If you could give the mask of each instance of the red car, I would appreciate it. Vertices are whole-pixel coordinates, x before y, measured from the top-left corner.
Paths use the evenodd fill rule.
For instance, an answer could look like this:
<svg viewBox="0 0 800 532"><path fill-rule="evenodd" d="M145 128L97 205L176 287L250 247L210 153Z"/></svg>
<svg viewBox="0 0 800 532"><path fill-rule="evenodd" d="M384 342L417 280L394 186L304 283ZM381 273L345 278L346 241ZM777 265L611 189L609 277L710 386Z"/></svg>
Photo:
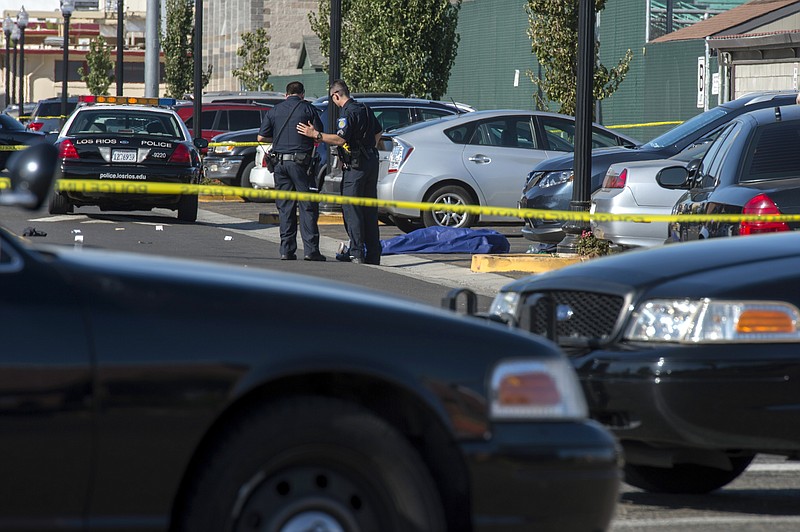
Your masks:
<svg viewBox="0 0 800 532"><path fill-rule="evenodd" d="M202 138L210 141L216 135L229 131L235 131L260 127L264 115L273 106L266 104L224 103L202 104L201 118ZM194 131L193 117L194 109L193 102L179 103L173 108L185 123L190 131Z"/></svg>

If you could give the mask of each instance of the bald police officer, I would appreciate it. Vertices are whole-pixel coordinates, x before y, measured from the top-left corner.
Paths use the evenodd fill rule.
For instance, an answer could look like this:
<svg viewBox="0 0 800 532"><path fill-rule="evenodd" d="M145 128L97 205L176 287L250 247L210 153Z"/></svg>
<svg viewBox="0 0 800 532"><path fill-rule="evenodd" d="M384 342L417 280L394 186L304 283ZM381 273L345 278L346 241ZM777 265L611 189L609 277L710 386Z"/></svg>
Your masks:
<svg viewBox="0 0 800 532"><path fill-rule="evenodd" d="M301 82L295 81L288 84L286 90L286 99L266 113L257 137L259 142L273 142L271 151L277 158L274 170L275 185L278 190L305 192L318 192L315 177L308 175L308 168L312 161L314 141L306 136L299 134L295 127L298 120L322 129L321 121L317 112L312 105L304 100L304 87ZM304 260L325 262L326 258L319 252L319 231L318 227L319 207L317 202L308 202L300 201L300 228L304 249ZM297 244L297 200L276 200L280 223L280 260L296 260Z"/></svg>
<svg viewBox="0 0 800 532"><path fill-rule="evenodd" d="M377 198L378 167L379 169L377 146L382 132L380 124L369 108L350 97L350 91L343 80L335 80L330 87L330 101L342 109L342 115L338 120L336 134L321 133L317 126L309 122L301 122L296 126L299 133L331 145L339 146L344 164L342 186L342 196ZM346 227L350 238L349 257L352 263L380 264L381 248L377 207L364 207L352 205L343 205L342 209Z"/></svg>

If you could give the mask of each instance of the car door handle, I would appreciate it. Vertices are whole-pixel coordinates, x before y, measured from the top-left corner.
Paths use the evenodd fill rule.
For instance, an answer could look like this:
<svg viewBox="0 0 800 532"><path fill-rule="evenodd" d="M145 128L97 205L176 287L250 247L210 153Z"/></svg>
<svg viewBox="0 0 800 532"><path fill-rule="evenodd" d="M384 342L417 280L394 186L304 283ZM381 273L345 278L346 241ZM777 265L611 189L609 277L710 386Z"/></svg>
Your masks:
<svg viewBox="0 0 800 532"><path fill-rule="evenodd" d="M491 159L488 157L479 154L468 158L469 161L481 164L482 163L490 163Z"/></svg>

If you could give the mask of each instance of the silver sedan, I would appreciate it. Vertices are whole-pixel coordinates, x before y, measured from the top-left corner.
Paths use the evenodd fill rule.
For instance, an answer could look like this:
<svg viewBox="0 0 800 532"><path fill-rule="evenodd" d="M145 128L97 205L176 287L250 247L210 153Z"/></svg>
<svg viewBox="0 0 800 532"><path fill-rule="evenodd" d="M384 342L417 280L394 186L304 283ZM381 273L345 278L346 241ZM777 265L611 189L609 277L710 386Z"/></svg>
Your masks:
<svg viewBox="0 0 800 532"><path fill-rule="evenodd" d="M595 191L591 197L590 213L625 215L671 215L673 206L686 190L673 190L662 188L656 181L656 174L663 168L679 164L688 165L691 161L700 159L710 145L709 141L689 148L671 158L612 164L608 169L601 188ZM644 220L612 221L599 221L591 219L591 228L596 237L607 240L613 245L620 248L651 247L663 245L668 235L668 222L652 222Z"/></svg>
<svg viewBox="0 0 800 532"><path fill-rule="evenodd" d="M392 139L393 145L387 172L379 177L378 196L382 200L413 202L430 202L445 205L478 205L516 208L530 168L542 160L574 150L575 122L573 117L553 113L519 110L479 111L409 126L396 131ZM418 209L386 207L381 214L389 215L401 229L408 230L420 225L431 226L471 227L481 222L516 221L505 217L455 213L448 211L422 211ZM634 139L594 124L592 138L592 147L607 147L637 143Z"/></svg>

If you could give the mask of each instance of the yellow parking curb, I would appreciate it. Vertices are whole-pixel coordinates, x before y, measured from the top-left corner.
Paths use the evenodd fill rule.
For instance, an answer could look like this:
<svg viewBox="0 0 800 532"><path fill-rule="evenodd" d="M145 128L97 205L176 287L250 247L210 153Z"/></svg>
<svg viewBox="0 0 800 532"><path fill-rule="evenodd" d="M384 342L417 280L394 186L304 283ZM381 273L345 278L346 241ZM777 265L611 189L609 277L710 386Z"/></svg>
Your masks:
<svg viewBox="0 0 800 532"><path fill-rule="evenodd" d="M506 254L498 255L476 254L472 256L471 271L480 273L495 272L518 272L541 273L584 261L585 258L577 256L569 256L557 257L550 255L520 254Z"/></svg>
<svg viewBox="0 0 800 532"><path fill-rule="evenodd" d="M343 225L343 218L341 214L332 213L334 214L320 214L318 221L318 225ZM276 213L259 213L259 224L265 224L270 225L275 224L279 224L279 215Z"/></svg>

